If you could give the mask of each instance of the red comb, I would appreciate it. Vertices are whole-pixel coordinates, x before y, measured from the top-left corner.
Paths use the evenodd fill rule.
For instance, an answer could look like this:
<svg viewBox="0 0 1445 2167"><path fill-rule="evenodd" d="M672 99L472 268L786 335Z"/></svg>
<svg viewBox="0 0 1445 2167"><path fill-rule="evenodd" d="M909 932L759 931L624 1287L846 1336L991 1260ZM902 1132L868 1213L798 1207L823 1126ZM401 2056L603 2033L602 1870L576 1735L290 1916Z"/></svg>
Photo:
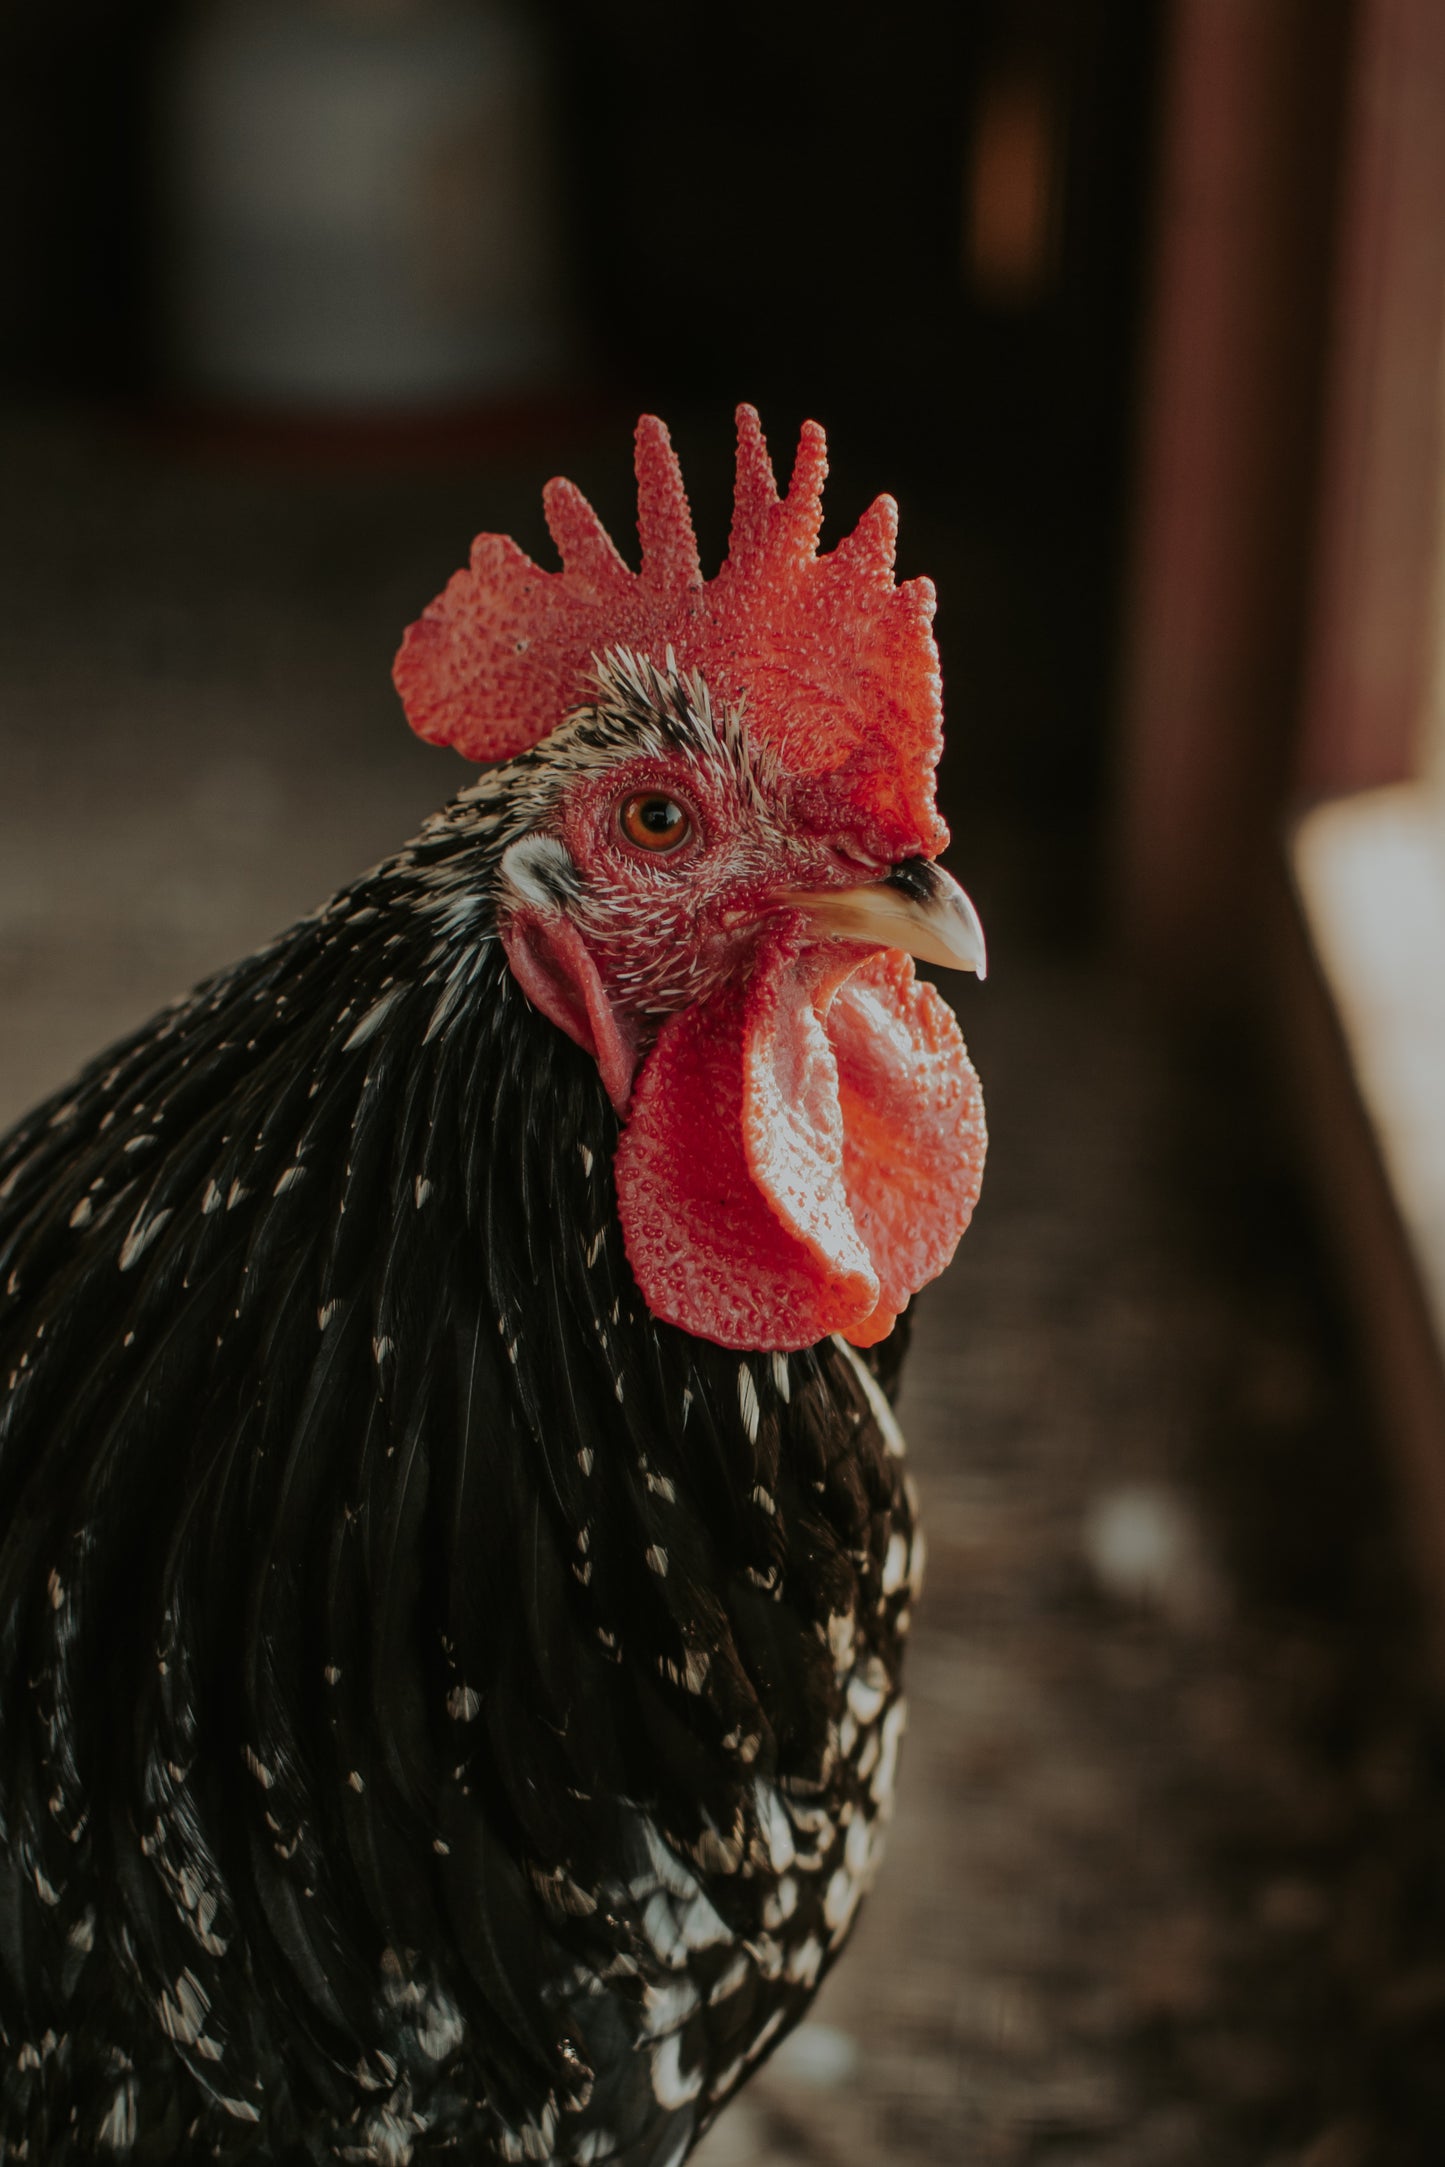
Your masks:
<svg viewBox="0 0 1445 2167"><path fill-rule="evenodd" d="M822 428L805 422L787 495L780 498L757 412L739 407L735 496L728 557L713 580L704 582L681 470L664 424L644 415L635 432L641 572L630 571L587 500L565 479L547 484L543 505L563 569L543 571L506 536L481 535L468 563L406 633L393 673L409 722L419 735L482 762L509 758L539 740L588 695L588 676L606 650L622 645L663 664L669 646L681 667L701 670L714 692L745 706L749 735L769 745L789 775L807 784L831 777L890 856L935 853L947 839L933 803L933 776L942 744L938 654L931 633L935 591L927 579L893 582L897 505L881 495L831 554L817 554L827 449Z"/></svg>

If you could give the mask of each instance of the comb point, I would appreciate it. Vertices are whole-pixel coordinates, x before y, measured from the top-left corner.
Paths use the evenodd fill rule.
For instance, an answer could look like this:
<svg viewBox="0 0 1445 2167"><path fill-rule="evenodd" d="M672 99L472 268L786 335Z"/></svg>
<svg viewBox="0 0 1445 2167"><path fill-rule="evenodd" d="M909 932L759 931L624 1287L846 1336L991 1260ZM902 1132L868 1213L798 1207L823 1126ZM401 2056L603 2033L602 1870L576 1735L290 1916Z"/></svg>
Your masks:
<svg viewBox="0 0 1445 2167"><path fill-rule="evenodd" d="M771 528L771 517L779 502L776 479L756 408L744 403L736 409L737 439L734 504L727 563L738 570L757 560L765 551Z"/></svg>
<svg viewBox="0 0 1445 2167"><path fill-rule="evenodd" d="M787 539L792 551L800 556L815 556L822 525L822 498L828 470L826 435L819 423L809 420L802 425L784 507Z"/></svg>
<svg viewBox="0 0 1445 2167"><path fill-rule="evenodd" d="M642 580L660 595L675 596L701 584L702 576L695 533L680 465L665 424L653 415L641 416L635 434L635 470L638 492L638 526L642 549Z"/></svg>

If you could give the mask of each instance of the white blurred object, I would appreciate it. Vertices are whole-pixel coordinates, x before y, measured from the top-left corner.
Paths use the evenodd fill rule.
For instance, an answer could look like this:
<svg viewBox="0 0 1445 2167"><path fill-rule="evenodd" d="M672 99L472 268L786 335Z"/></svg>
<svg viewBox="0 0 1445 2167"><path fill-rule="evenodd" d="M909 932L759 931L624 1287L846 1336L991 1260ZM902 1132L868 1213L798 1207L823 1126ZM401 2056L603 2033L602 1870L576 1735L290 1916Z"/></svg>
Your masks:
<svg viewBox="0 0 1445 2167"><path fill-rule="evenodd" d="M1206 1626L1219 1618L1224 1595L1195 1517L1182 1498L1163 1485L1123 1485L1098 1495L1086 1509L1082 1531L1083 1554L1097 1584L1113 1600L1154 1610L1183 1626Z"/></svg>
<svg viewBox="0 0 1445 2167"><path fill-rule="evenodd" d="M800 2024L773 2053L772 2064L774 2075L817 2089L829 2089L848 2083L858 2074L861 2057L855 2041L845 2032L835 2027L815 2022Z"/></svg>
<svg viewBox="0 0 1445 2167"><path fill-rule="evenodd" d="M188 389L254 404L335 409L416 408L521 388L558 375L565 355L549 102L544 55L534 30L503 0L217 0L201 9L177 50L163 86L165 278L170 357Z"/></svg>

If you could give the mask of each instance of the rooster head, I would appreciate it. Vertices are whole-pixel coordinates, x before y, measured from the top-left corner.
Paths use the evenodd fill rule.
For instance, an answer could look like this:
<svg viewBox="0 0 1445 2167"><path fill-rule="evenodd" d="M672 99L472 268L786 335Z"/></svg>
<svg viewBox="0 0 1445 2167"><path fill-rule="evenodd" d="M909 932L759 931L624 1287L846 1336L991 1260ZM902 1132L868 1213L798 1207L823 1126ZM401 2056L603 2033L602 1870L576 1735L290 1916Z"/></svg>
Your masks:
<svg viewBox="0 0 1445 2167"><path fill-rule="evenodd" d="M704 582L681 473L663 424L645 416L636 432L642 572L631 573L580 492L554 480L543 498L564 569L545 572L504 536L479 536L469 562L406 635L394 674L413 728L477 761L508 763L483 786L507 808L492 900L511 971L532 1003L591 1054L623 1125L615 1161L618 1204L632 1270L654 1314L726 1347L795 1350L835 1331L864 1346L885 1336L912 1293L945 1267L971 1215L981 1181L985 1136L980 1092L950 1008L913 973L911 956L984 974L984 938L971 902L935 859L948 839L933 798L942 713L931 582L893 583L896 506L883 496L831 553L819 555L824 433L805 423L789 490L780 498L755 411L741 407L730 554L714 579Z"/></svg>

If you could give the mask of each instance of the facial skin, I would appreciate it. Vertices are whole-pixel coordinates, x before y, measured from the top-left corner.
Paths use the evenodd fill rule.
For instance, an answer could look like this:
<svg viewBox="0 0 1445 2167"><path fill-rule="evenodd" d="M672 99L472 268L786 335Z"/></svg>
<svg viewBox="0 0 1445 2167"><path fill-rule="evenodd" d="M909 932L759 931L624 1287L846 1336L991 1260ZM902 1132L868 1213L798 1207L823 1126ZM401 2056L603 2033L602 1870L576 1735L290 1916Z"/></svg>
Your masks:
<svg viewBox="0 0 1445 2167"><path fill-rule="evenodd" d="M613 1101L623 1107L635 1064L665 1017L704 999L744 968L765 930L806 944L847 943L849 950L895 946L975 969L982 964L981 935L967 901L946 875L918 860L899 873L868 855L841 804L819 832L825 794L811 787L806 825L795 813L786 775L749 744L742 721L715 708L703 681L616 653L601 671L598 705L571 717L537 759L518 795L529 805L522 834L501 855L497 918L514 974L535 1004L596 1055Z"/></svg>
<svg viewBox="0 0 1445 2167"><path fill-rule="evenodd" d="M571 792L563 808L562 837L583 881L575 920L613 1003L641 1029L707 994L742 967L761 927L788 908L778 899L792 887L846 885L866 875L843 864L830 846L786 828L772 805L750 803L729 777L680 759L627 763L612 775ZM670 806L680 815L678 840L665 850L634 839L643 813Z"/></svg>

